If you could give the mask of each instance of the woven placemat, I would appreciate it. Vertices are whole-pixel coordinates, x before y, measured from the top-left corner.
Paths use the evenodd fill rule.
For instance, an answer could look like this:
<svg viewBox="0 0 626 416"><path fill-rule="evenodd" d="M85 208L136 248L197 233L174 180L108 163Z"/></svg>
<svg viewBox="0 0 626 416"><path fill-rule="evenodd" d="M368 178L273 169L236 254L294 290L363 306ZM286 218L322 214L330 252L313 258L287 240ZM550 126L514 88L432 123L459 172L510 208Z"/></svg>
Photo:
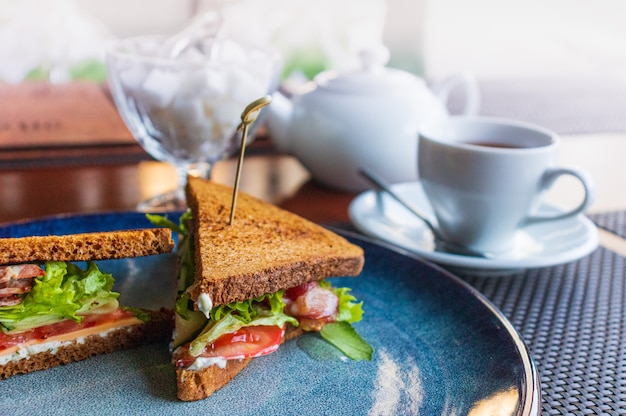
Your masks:
<svg viewBox="0 0 626 416"><path fill-rule="evenodd" d="M625 258L604 248L599 248L590 255L578 261L548 268L524 271L513 275L495 277L461 276L469 283L475 287L494 303L510 320L527 344L536 363L541 382L543 414L570 414L574 415L621 414L626 408L626 292L624 288Z"/></svg>
<svg viewBox="0 0 626 416"><path fill-rule="evenodd" d="M626 211L621 211L617 212L601 213L597 214L589 215L589 217L597 226L617 235L623 238L626 238Z"/></svg>

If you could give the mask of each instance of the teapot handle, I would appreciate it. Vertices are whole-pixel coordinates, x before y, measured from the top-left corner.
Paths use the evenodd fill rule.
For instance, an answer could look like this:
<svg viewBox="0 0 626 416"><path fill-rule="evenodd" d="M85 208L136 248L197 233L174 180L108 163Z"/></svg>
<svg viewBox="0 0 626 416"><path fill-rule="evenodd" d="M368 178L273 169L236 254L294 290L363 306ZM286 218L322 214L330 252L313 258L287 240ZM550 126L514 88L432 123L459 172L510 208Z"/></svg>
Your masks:
<svg viewBox="0 0 626 416"><path fill-rule="evenodd" d="M465 105L462 112L462 115L471 116L477 115L480 109L481 99L478 84L474 76L468 73L461 73L450 76L434 89L436 95L443 103L447 105L450 93L455 88L460 86L465 88Z"/></svg>

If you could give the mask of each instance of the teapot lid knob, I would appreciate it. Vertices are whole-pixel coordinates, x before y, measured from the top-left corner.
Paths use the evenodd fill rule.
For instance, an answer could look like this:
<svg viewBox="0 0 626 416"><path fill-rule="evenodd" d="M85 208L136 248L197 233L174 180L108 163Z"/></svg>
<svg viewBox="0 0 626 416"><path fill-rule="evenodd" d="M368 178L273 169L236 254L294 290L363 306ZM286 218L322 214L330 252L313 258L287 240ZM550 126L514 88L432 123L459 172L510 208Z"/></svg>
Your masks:
<svg viewBox="0 0 626 416"><path fill-rule="evenodd" d="M401 94L406 94L408 89L415 88L418 78L407 72L385 66L390 57L389 49L382 45L361 50L358 55L361 61L362 68L339 75L335 72L323 73L318 74L315 78L318 88L327 91L339 91L343 93L351 93L356 95L373 94L380 96L387 96L397 91Z"/></svg>
<svg viewBox="0 0 626 416"><path fill-rule="evenodd" d="M378 45L378 46L363 50L359 52L359 57L361 61L362 67L363 70L368 71L384 67L389 60L390 56L390 52L388 48L383 45Z"/></svg>

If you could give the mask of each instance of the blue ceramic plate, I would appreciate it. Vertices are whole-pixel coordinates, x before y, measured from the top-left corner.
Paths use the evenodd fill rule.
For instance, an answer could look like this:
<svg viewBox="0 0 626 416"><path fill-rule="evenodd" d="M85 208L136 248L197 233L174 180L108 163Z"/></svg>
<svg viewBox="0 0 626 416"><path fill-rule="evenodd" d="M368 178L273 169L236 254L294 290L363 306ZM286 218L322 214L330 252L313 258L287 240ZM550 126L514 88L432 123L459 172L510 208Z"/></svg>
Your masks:
<svg viewBox="0 0 626 416"><path fill-rule="evenodd" d="M334 278L335 284L351 286L355 296L364 301L365 317L354 326L375 348L375 358L369 362L349 362L314 334L308 334L284 345L275 353L256 359L230 383L207 400L185 403L176 399L174 370L170 363L167 343L157 344L96 357L85 361L0 381L0 414L138 414L161 415L190 414L264 415L281 414L343 414L358 415L373 414L476 415L491 414L487 409L497 409L499 414L529 415L539 413L539 383L534 365L525 345L507 320L474 289L448 273L408 255L355 235L346 236L365 249L366 267L359 278ZM100 262L101 268L115 274L123 303L143 307L171 306L175 261L173 254L147 258ZM49 218L0 226L0 237L135 228L150 225L141 213L113 213Z"/></svg>

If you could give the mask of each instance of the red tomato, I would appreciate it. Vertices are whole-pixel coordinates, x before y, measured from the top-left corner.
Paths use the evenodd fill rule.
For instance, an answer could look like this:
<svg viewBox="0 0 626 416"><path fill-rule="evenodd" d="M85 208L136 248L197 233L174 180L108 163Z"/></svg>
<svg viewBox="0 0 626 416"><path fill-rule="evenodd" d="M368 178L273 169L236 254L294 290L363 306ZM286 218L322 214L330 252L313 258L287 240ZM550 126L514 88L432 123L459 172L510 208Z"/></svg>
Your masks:
<svg viewBox="0 0 626 416"><path fill-rule="evenodd" d="M276 350L280 345L284 332L283 328L276 326L253 326L242 328L232 333L225 334L212 343L208 344L200 357L220 357L226 359L230 359L251 358L266 355ZM180 349L176 355L176 367L183 368L187 367L193 363L197 357L191 356L188 352L188 344Z"/></svg>

